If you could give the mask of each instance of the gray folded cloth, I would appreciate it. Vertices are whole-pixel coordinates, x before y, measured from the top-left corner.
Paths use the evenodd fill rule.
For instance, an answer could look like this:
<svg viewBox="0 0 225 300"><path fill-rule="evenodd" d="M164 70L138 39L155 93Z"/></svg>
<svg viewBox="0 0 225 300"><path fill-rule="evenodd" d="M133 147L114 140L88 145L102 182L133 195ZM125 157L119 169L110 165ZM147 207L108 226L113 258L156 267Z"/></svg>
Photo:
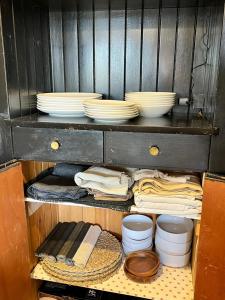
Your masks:
<svg viewBox="0 0 225 300"><path fill-rule="evenodd" d="M63 199L64 201L68 201L77 200L87 195L87 191L83 188L81 188L75 185L73 180L72 179L51 175L49 175L45 177L36 182L35 182L29 186L28 187L26 191L27 196L38 200L54 200Z"/></svg>
<svg viewBox="0 0 225 300"><path fill-rule="evenodd" d="M77 174L78 172L82 172L86 170L89 166L80 165L65 163L59 163L55 165L53 169L52 175L59 176L67 178L69 178L73 179L76 173Z"/></svg>

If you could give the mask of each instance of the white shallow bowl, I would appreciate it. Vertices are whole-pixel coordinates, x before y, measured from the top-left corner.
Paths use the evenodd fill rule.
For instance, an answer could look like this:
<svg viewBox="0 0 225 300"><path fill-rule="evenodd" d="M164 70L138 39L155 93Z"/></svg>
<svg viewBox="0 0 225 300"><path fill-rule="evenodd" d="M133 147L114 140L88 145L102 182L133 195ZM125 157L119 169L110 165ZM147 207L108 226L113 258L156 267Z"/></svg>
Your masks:
<svg viewBox="0 0 225 300"><path fill-rule="evenodd" d="M155 96L172 95L170 96L174 95L175 97L176 93L172 92L128 92L124 95L127 96L143 96L141 97L146 96L152 96L157 95Z"/></svg>
<svg viewBox="0 0 225 300"><path fill-rule="evenodd" d="M42 99L55 99L59 100L61 98L66 98L66 99L70 98L83 99L83 98L90 99L102 98L102 94L96 93L83 93L63 92L58 92L54 93L54 92L52 93L41 93L37 94L37 98Z"/></svg>
<svg viewBox="0 0 225 300"><path fill-rule="evenodd" d="M150 239L151 240L143 241L140 243L127 243L124 239L122 242L123 246L127 248L132 249L134 251L142 250L148 248L152 245L152 240Z"/></svg>
<svg viewBox="0 0 225 300"><path fill-rule="evenodd" d="M171 255L165 252L157 247L156 246L156 251L159 256L160 260L160 262L164 265L171 267L175 267L176 268L180 267L184 267L189 263L190 259L191 251L184 255Z"/></svg>
<svg viewBox="0 0 225 300"><path fill-rule="evenodd" d="M157 218L157 226L156 235L157 233L161 236L160 237L168 241L176 243L186 243L191 241L192 240L193 228L193 221L189 219L185 218L166 215L162 215Z"/></svg>
<svg viewBox="0 0 225 300"><path fill-rule="evenodd" d="M191 247L191 241L184 243L175 243L167 241L159 236L158 232L155 237L155 245L160 249L161 249L168 254L173 255L183 255L189 252Z"/></svg>
<svg viewBox="0 0 225 300"><path fill-rule="evenodd" d="M123 245L123 249L125 254L127 255L135 251L139 251L137 250L133 250L130 248ZM152 250L153 246L154 245L150 245L150 247L146 248L138 249L141 250Z"/></svg>
<svg viewBox="0 0 225 300"><path fill-rule="evenodd" d="M151 107L147 107L139 106L140 115L145 117L150 118L160 117L167 113L172 109L173 105L167 105L165 106Z"/></svg>
<svg viewBox="0 0 225 300"><path fill-rule="evenodd" d="M153 223L150 217L138 214L132 214L123 218L122 229L122 234L132 239L137 240L142 240L152 236L153 230Z"/></svg>
<svg viewBox="0 0 225 300"><path fill-rule="evenodd" d="M146 242L146 243L151 241L153 240L153 236L151 234L148 238L141 240L135 240L130 238L125 234L123 234L122 237L122 241L126 243L133 244L140 244L144 242Z"/></svg>

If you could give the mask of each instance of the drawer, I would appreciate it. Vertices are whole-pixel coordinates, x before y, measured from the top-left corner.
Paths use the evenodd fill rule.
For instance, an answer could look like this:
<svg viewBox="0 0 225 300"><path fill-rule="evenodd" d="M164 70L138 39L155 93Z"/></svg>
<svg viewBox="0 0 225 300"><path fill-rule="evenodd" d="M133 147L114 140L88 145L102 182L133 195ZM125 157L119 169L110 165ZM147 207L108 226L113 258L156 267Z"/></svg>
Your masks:
<svg viewBox="0 0 225 300"><path fill-rule="evenodd" d="M169 134L147 133L114 132L113 132L105 132L105 163L110 164L135 166L145 168L177 169L178 170L197 170L202 171L207 170L210 140L210 136L197 135Z"/></svg>
<svg viewBox="0 0 225 300"><path fill-rule="evenodd" d="M23 159L32 160L57 161L85 162L96 163L103 163L103 133L99 131L60 129L32 128L16 127L12 129L13 131L14 157Z"/></svg>

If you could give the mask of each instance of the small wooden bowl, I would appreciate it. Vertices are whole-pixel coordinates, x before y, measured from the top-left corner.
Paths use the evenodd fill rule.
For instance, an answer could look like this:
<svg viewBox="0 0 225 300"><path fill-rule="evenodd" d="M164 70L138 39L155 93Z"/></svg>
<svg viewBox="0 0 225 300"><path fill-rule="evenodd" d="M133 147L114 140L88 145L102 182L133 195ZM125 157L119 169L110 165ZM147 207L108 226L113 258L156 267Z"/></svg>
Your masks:
<svg viewBox="0 0 225 300"><path fill-rule="evenodd" d="M142 251L137 251L132 253L127 256L124 266L124 268L128 273L133 275L137 277L149 277L153 276L157 272L160 265L160 262L158 257L156 253L152 251L148 250L140 250Z"/></svg>
<svg viewBox="0 0 225 300"><path fill-rule="evenodd" d="M125 275L126 273L127 278L135 282L140 283L150 283L155 280L158 269L154 275L147 277L140 276L136 276L128 272L124 266Z"/></svg>

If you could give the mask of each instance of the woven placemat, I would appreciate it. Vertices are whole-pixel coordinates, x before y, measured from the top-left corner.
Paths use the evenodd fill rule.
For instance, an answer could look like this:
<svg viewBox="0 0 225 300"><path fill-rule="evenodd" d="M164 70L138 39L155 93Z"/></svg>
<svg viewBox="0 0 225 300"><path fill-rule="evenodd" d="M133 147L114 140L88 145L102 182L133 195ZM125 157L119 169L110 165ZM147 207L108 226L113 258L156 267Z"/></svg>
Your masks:
<svg viewBox="0 0 225 300"><path fill-rule="evenodd" d="M93 251L85 268L81 268L76 266L69 266L61 262L55 262L51 261L46 258L42 261L42 265L44 270L51 275L69 282L81 282L88 281L93 282L94 280L98 282L105 280L120 267L122 259L122 251L120 243L113 235L106 231L103 231L101 234Z"/></svg>

